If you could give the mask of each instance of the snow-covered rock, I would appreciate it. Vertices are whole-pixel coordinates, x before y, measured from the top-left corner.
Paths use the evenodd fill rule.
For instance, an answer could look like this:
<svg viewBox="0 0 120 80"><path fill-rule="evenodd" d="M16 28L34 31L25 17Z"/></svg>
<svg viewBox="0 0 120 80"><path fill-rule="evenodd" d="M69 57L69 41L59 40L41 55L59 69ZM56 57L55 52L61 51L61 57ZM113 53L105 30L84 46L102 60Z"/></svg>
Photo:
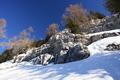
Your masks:
<svg viewBox="0 0 120 80"><path fill-rule="evenodd" d="M27 55L24 53L22 54L20 54L16 56L14 56L13 63L16 62L18 63L22 61L22 59Z"/></svg>
<svg viewBox="0 0 120 80"><path fill-rule="evenodd" d="M100 32L88 34L87 36L89 36L89 44L101 39L103 39L109 37L120 36L120 29L115 29L117 30L112 30Z"/></svg>
<svg viewBox="0 0 120 80"><path fill-rule="evenodd" d="M111 30L115 29L119 29L120 28L119 24L120 26L120 14L115 14L111 16L108 16L102 19L98 19L94 21L95 20L91 21L90 25L91 23L91 28L87 31L91 33L92 32L93 33L98 32Z"/></svg>
<svg viewBox="0 0 120 80"><path fill-rule="evenodd" d="M34 64L41 64L46 65L50 63L51 61L52 63L53 56L49 54L45 53L47 54L42 54L39 56L32 59L31 62Z"/></svg>
<svg viewBox="0 0 120 80"><path fill-rule="evenodd" d="M49 46L50 48L49 44L45 44L39 47L30 49L26 52L26 56L21 60L23 61L29 61L34 58L42 54L50 52L49 51Z"/></svg>
<svg viewBox="0 0 120 80"><path fill-rule="evenodd" d="M35 48L33 48L27 51L25 56L19 61L32 61L34 65L35 64L42 64L44 65L49 63L53 63L57 64L62 63L70 62L83 59L88 57L89 55L89 51L87 50L87 46L85 49L84 45L85 46L86 43L87 45L87 41L86 37L85 37L82 35L78 34L74 34L70 33L68 29L67 29L63 30L63 31L56 34L51 37L47 43L39 47Z"/></svg>

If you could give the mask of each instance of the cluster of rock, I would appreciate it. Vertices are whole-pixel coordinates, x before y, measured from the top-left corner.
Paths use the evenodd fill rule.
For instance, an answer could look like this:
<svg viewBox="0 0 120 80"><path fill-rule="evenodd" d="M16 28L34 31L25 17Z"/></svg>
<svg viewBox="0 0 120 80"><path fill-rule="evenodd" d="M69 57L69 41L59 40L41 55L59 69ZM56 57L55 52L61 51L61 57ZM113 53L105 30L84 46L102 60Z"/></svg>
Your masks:
<svg viewBox="0 0 120 80"><path fill-rule="evenodd" d="M40 47L34 48L33 48L29 50L23 55L22 54L22 58L19 54L19 57L18 55L15 61L19 62L24 61L30 61L34 64L41 64L45 65L50 63L54 63L57 64L70 62L74 61L81 60L90 56L90 54L86 46L83 44L81 43L86 43L89 41L86 41L85 37L81 36L83 35L78 34L74 34L70 33L68 29L67 29L63 30L63 31L56 34L52 36L48 42Z"/></svg>
<svg viewBox="0 0 120 80"><path fill-rule="evenodd" d="M105 50L111 51L120 50L120 44L117 44L113 43L108 45L107 46Z"/></svg>
<svg viewBox="0 0 120 80"><path fill-rule="evenodd" d="M89 33L94 33L98 32L111 30L115 29L119 29L120 28L119 24L120 26L120 14L115 14L111 16L108 16L102 19L92 20L90 24L91 24L90 27L91 25L91 30L90 28Z"/></svg>
<svg viewBox="0 0 120 80"><path fill-rule="evenodd" d="M118 29L120 29L120 18L120 14L113 14L115 15L104 17L106 18L101 19L91 20L89 24L87 25L82 26L85 27L89 27L89 29L87 29L87 33L90 34L94 33L98 33L99 34L92 35L88 36L90 35L87 35L87 39L89 36L89 40L88 41L90 42L87 42L87 46L88 45L96 41L104 38L116 36L120 36L120 30L119 31L107 32L108 31ZM104 33L99 33L102 32Z"/></svg>
<svg viewBox="0 0 120 80"><path fill-rule="evenodd" d="M116 32L106 32L97 34L90 36L89 37L89 44L90 44L101 39L103 39L109 37L120 36L120 31Z"/></svg>

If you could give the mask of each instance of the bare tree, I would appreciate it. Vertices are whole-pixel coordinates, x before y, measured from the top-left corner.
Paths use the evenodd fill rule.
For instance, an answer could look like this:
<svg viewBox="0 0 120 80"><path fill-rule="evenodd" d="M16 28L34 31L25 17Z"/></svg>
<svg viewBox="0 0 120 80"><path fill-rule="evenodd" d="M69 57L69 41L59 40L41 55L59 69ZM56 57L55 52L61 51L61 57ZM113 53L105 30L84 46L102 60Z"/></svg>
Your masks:
<svg viewBox="0 0 120 80"><path fill-rule="evenodd" d="M6 20L4 19L0 19L0 38L5 38L6 37L5 33L6 29L5 26L6 28ZM4 42L0 42L0 47L2 47L6 45L6 43Z"/></svg>
<svg viewBox="0 0 120 80"><path fill-rule="evenodd" d="M65 14L64 12L63 18L65 25L68 29L69 27L73 33L78 33L84 28L80 26L88 22L89 20L86 9L84 9L81 5L75 4L76 5L71 5L67 8L66 9Z"/></svg>
<svg viewBox="0 0 120 80"><path fill-rule="evenodd" d="M0 38L2 38L6 37L5 32L6 31L5 28L6 24L6 20L4 19L0 19Z"/></svg>
<svg viewBox="0 0 120 80"><path fill-rule="evenodd" d="M20 34L19 38L24 40L25 39L30 37L32 32L34 31L32 27L28 27L27 29L23 30Z"/></svg>
<svg viewBox="0 0 120 80"><path fill-rule="evenodd" d="M33 33L33 31L32 27L30 27L22 31L18 37L15 37L7 43L7 46L10 46L8 47L13 49L13 54L17 54L15 55L25 52L23 51L31 47L32 42L33 42L31 38L30 39L31 33L32 31Z"/></svg>
<svg viewBox="0 0 120 80"><path fill-rule="evenodd" d="M33 32L33 28L31 27L28 28L22 31L18 37L16 37L16 36L9 41L6 45L10 48L12 49L12 53L15 55L16 55L17 58L17 54L18 55L22 53L25 53L27 49L31 48L31 47L33 40L31 38L31 33ZM16 62L16 58L15 58L13 62Z"/></svg>
<svg viewBox="0 0 120 80"><path fill-rule="evenodd" d="M51 23L48 27L47 35L46 39L48 40L50 37L58 32L58 24L54 23L52 25Z"/></svg>

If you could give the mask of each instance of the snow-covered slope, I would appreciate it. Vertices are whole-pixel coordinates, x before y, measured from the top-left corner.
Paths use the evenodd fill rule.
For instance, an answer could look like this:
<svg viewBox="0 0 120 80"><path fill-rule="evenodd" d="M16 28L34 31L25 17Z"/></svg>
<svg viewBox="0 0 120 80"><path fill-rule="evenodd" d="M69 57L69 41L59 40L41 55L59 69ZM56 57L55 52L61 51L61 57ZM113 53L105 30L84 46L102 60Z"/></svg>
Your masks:
<svg viewBox="0 0 120 80"><path fill-rule="evenodd" d="M66 64L62 64L52 65L52 64L45 66L37 65L33 65L29 63L25 62L16 64L13 64L10 62L11 61L0 64L0 80L119 80L120 78L120 52L118 51L110 52L104 51L104 49L108 44L113 43L120 43L120 36L115 36L117 37L111 37L103 39L93 43L90 45L88 47L92 55L92 56L86 59L80 61L68 63ZM102 53L103 54L98 54L98 53Z"/></svg>
<svg viewBox="0 0 120 80"><path fill-rule="evenodd" d="M104 53L105 51L104 50L108 44L117 43L115 44L120 44L120 36L116 36L114 37L110 37L99 40L95 42L88 46L88 48L91 54L92 55L100 53Z"/></svg>
<svg viewBox="0 0 120 80"><path fill-rule="evenodd" d="M111 54L107 55L96 55L84 60L76 62L69 63L65 64L53 65L42 66L38 65L27 64L25 61L25 63L17 64L12 64L9 62L4 63L0 65L0 80L119 80L120 78L120 71L119 73L120 67L120 54L117 52L111 52ZM9 65L9 67L6 66Z"/></svg>

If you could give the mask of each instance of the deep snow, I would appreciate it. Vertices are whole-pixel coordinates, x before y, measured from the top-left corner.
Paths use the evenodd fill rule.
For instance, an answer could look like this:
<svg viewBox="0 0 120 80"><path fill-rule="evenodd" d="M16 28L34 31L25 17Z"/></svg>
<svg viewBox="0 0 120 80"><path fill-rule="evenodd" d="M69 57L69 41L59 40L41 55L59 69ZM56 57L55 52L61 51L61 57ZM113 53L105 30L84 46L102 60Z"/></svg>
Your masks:
<svg viewBox="0 0 120 80"><path fill-rule="evenodd" d="M120 43L120 36L115 36L117 37L111 37L103 39L93 43L90 45L88 47L92 56L86 59L79 61L63 64L58 64L56 65L50 64L46 66L37 65L33 65L27 62L18 63L12 64L11 61L10 61L0 64L0 80L120 80L120 52L118 51L104 51L104 49L108 44L113 43Z"/></svg>
<svg viewBox="0 0 120 80"><path fill-rule="evenodd" d="M119 80L120 78L120 60L120 53L116 52L112 52L107 55L96 55L84 60L70 63L65 64L61 64L53 65L52 64L45 66L37 65L33 65L29 63L25 62L18 64L12 64L9 62L5 62L7 63L0 64L0 80ZM7 66L8 65L10 66Z"/></svg>

